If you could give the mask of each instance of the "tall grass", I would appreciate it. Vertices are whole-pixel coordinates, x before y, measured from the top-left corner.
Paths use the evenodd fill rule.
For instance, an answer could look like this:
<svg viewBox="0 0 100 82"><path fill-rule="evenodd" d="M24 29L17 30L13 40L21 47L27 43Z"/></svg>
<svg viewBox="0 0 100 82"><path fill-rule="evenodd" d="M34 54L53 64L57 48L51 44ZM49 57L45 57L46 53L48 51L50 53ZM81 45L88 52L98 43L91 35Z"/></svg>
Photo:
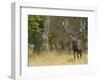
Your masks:
<svg viewBox="0 0 100 82"><path fill-rule="evenodd" d="M58 54L58 53L54 51L50 52L44 52L39 54L35 53L32 53L30 49L28 55L28 66L40 66L53 65L60 65L73 64L87 64L88 62L88 57L86 53L83 54L81 59L75 59L74 61L74 57L73 54L68 54L61 52L63 53Z"/></svg>

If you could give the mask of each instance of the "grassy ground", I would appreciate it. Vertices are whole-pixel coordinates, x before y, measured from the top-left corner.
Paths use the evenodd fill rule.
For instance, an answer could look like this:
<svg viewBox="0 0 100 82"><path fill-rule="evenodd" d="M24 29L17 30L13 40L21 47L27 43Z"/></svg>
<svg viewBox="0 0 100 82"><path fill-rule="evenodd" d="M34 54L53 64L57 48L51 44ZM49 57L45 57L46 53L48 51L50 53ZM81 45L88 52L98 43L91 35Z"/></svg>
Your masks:
<svg viewBox="0 0 100 82"><path fill-rule="evenodd" d="M54 52L42 53L38 55L35 53L33 55L33 53L29 51L28 56L28 66L40 66L53 65L60 65L73 64L87 64L88 62L87 58L88 60L87 56L89 56L87 54L83 54L81 59L78 59L74 60L73 54L69 54L63 53L57 54L59 53Z"/></svg>

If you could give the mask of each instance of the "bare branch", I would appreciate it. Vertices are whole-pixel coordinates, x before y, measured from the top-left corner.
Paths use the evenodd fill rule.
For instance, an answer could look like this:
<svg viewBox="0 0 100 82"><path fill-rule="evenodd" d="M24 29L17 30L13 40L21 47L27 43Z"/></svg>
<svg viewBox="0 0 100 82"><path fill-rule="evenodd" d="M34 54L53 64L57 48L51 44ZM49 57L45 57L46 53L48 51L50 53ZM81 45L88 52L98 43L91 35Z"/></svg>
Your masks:
<svg viewBox="0 0 100 82"><path fill-rule="evenodd" d="M85 31L86 23L86 21L80 21L81 30L80 28L81 31Z"/></svg>

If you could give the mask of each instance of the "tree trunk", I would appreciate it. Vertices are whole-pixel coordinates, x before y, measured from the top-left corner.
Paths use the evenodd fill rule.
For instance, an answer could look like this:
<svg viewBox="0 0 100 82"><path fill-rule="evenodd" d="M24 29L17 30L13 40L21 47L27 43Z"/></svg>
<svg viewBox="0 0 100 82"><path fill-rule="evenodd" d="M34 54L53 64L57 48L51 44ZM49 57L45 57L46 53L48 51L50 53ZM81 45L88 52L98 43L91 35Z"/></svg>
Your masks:
<svg viewBox="0 0 100 82"><path fill-rule="evenodd" d="M43 46L45 50L48 50L49 49L48 42L48 34L50 21L49 16L45 16L47 17L44 17L43 24L44 28L42 29L44 29L43 34Z"/></svg>

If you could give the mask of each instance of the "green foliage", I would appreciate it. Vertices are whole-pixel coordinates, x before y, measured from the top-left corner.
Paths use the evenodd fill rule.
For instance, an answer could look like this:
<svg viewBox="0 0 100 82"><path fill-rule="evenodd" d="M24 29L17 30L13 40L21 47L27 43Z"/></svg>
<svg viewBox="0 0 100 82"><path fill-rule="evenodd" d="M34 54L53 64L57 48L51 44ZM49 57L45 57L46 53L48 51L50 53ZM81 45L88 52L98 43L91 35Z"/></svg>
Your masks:
<svg viewBox="0 0 100 82"><path fill-rule="evenodd" d="M35 51L39 52L40 49L43 41L42 35L43 31L42 33L41 22L41 17L39 16L35 16L29 15L28 18L28 41L30 44L34 44L35 45L34 50L35 48Z"/></svg>

